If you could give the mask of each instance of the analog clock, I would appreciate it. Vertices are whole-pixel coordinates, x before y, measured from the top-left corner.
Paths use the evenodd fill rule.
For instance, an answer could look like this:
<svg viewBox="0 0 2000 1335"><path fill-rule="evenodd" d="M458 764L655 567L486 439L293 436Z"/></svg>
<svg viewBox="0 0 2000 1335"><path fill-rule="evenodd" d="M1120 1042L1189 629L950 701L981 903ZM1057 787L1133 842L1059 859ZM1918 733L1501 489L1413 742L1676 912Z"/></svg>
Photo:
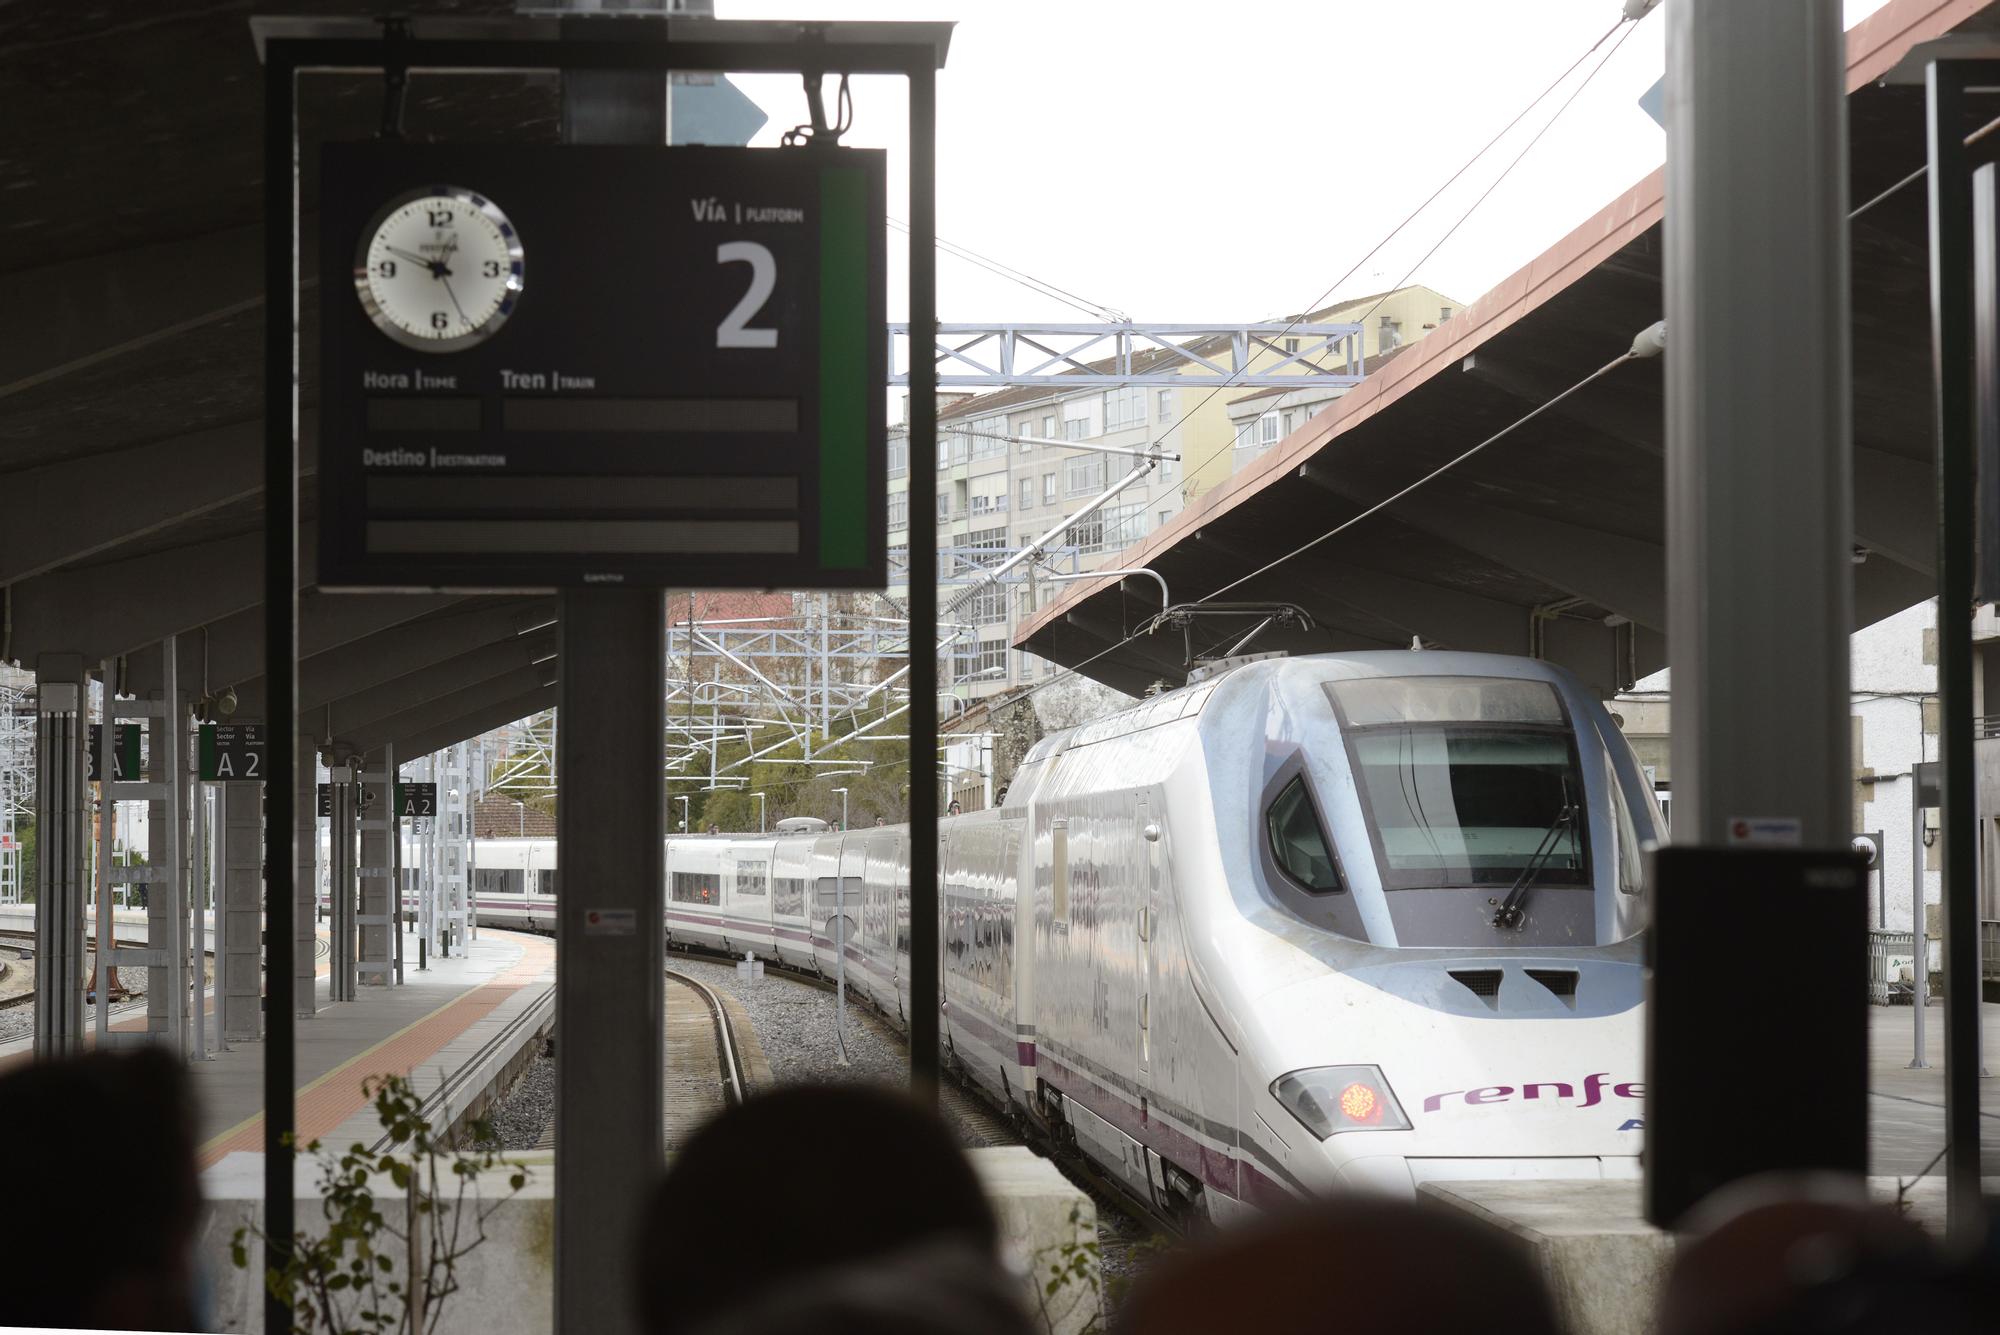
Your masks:
<svg viewBox="0 0 2000 1335"><path fill-rule="evenodd" d="M457 352L486 340L503 325L517 304L524 287L524 253L519 235L498 205L471 190L435 185L397 196L379 211L362 235L355 260L354 281L362 306L375 325L400 344L428 352Z"/></svg>

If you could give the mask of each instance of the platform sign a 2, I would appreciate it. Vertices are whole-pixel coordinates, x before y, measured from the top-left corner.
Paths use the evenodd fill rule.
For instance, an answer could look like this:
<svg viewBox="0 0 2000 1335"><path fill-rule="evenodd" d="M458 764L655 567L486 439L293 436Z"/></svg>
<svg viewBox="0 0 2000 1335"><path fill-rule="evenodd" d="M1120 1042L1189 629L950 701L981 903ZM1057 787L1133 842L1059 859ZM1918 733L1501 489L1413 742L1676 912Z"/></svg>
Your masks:
<svg viewBox="0 0 2000 1335"><path fill-rule="evenodd" d="M321 332L320 585L337 589L543 589L603 583L685 587L882 587L886 572L885 157L877 151L550 145L430 145L377 141L329 144L321 149Z"/></svg>
<svg viewBox="0 0 2000 1335"><path fill-rule="evenodd" d="M398 781L395 786L396 814L398 818L423 818L434 817L437 813L437 785L434 781L412 782Z"/></svg>
<svg viewBox="0 0 2000 1335"><path fill-rule="evenodd" d="M265 736L262 724L204 724L200 730L198 748L198 776L204 782L260 781L264 779Z"/></svg>

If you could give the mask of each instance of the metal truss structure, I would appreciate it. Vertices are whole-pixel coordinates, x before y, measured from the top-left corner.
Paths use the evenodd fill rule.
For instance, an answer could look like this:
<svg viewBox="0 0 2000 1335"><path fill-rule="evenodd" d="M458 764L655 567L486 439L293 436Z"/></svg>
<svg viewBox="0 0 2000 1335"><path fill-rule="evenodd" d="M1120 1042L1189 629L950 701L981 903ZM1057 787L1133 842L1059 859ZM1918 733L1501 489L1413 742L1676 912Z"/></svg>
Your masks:
<svg viewBox="0 0 2000 1335"><path fill-rule="evenodd" d="M1358 370L1320 370L1319 362L1332 360L1349 369L1362 366L1363 325L1343 323L1170 324L1118 322L1102 323L939 324L934 348L939 388L1047 385L1071 388L1131 386L1194 387L1226 383L1233 387L1281 386L1289 389L1350 387L1362 381ZM907 386L913 353L908 324L890 324L890 384ZM1252 360L1268 354L1275 359L1253 371Z"/></svg>
<svg viewBox="0 0 2000 1335"><path fill-rule="evenodd" d="M0 904L21 903L24 886L24 853L20 824L32 820L35 782L35 709L33 675L0 667Z"/></svg>

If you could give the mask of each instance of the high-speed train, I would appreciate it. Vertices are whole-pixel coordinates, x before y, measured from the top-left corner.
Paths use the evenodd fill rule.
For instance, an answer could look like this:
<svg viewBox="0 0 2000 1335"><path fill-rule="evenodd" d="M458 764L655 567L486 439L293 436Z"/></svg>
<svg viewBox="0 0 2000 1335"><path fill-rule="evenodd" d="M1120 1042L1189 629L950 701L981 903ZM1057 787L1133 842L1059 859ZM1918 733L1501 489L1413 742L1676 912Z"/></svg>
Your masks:
<svg viewBox="0 0 2000 1335"><path fill-rule="evenodd" d="M1664 835L1651 787L1608 712L1575 678L1543 662L1492 655L1413 650L1269 659L1243 664L1037 743L1021 765L1002 806L939 824L947 1060L995 1101L1041 1122L1163 1213L1219 1219L1301 1193L1353 1188L1408 1194L1427 1179L1637 1176L1641 1140L1642 846ZM876 827L842 834L684 837L666 842L669 941L759 956L830 975L844 939L847 985L899 1020L908 1009L908 830ZM482 923L548 926L555 897L480 890ZM497 856L481 843L481 880Z"/></svg>

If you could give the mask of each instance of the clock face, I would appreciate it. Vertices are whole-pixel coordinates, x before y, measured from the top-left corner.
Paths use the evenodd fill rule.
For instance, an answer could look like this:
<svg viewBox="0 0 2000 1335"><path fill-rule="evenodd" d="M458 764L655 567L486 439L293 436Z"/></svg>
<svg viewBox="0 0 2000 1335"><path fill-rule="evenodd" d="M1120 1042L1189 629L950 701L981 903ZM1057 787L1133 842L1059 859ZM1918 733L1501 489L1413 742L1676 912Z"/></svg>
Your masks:
<svg viewBox="0 0 2000 1335"><path fill-rule="evenodd" d="M467 189L438 185L391 199L361 236L354 271L357 294L370 319L389 337L406 346L429 352L459 351L483 341L502 327L523 292L524 258L519 236L503 212L491 201Z"/></svg>

